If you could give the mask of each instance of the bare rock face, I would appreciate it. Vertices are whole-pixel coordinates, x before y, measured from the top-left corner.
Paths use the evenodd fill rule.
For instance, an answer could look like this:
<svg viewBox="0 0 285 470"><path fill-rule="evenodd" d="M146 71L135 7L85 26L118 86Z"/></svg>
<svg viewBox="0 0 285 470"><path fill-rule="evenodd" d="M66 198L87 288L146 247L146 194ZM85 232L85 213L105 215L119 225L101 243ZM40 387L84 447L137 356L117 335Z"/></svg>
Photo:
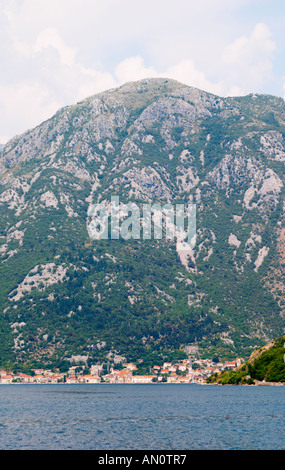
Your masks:
<svg viewBox="0 0 285 470"><path fill-rule="evenodd" d="M85 356L94 350L102 358L110 351L132 360L148 351L177 350L197 340L206 351L245 355L258 345L283 332L284 303L281 299L284 287L284 263L280 263L280 241L285 218L284 183L285 139L285 101L274 97L259 95L224 99L169 79L146 79L103 92L59 111L51 119L0 147L0 308L4 312L0 324L7 333L7 355L14 354L15 360L25 361L27 356L53 361L58 357ZM124 203L149 204L196 204L196 246L186 253L179 240L91 240L87 230L88 212L92 204L103 202L109 209L111 196L119 196ZM17 340L19 332L10 326L21 323L21 341ZM99 343L105 347L92 349L89 345Z"/></svg>

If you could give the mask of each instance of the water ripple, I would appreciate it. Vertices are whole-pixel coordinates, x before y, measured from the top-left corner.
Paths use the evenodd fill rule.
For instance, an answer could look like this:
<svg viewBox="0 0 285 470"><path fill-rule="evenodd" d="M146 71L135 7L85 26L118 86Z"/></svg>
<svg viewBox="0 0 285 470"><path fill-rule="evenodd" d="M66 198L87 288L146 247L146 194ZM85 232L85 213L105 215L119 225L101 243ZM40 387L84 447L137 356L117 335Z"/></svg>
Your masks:
<svg viewBox="0 0 285 470"><path fill-rule="evenodd" d="M284 449L285 388L281 387L238 387L166 385L162 387L150 385L69 385L15 386L0 387L0 449L7 449L118 449L188 450L195 449Z"/></svg>

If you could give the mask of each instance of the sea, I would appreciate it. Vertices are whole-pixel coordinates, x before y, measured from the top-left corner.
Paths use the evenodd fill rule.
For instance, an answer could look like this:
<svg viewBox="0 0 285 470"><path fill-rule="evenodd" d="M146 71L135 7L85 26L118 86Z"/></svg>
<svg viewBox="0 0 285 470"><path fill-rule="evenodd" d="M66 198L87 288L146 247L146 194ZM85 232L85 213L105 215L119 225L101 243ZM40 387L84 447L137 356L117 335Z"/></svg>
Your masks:
<svg viewBox="0 0 285 470"><path fill-rule="evenodd" d="M285 386L235 386L179 384L12 384L0 386L0 450L7 450L193 450L284 450L285 446Z"/></svg>

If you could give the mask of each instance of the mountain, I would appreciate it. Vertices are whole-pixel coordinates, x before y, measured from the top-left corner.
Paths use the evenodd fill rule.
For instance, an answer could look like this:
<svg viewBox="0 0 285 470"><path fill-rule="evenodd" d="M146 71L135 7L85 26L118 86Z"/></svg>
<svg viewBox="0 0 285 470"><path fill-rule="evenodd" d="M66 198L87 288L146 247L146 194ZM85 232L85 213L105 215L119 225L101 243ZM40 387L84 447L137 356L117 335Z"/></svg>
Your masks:
<svg viewBox="0 0 285 470"><path fill-rule="evenodd" d="M1 330L0 363L65 365L75 358L94 362L144 359L144 364L162 362L165 358L184 357L188 345L198 344L202 355L218 354L220 358L247 357L257 347L284 333L285 204L284 199L285 127L285 100L273 96L252 94L244 97L224 98L167 79L146 79L103 92L60 110L50 119L8 142L0 153L0 292ZM119 196L121 203L150 204L196 204L196 244L188 257L178 249L174 239L91 239L89 229L91 204L101 203L108 207L113 196Z"/></svg>
<svg viewBox="0 0 285 470"><path fill-rule="evenodd" d="M284 352L285 342L285 335L272 341L261 348L253 352L247 362L236 369L232 371L224 371L218 374L215 374L208 379L208 383L212 383L236 385L241 385L280 384L280 385L285 383L285 356Z"/></svg>

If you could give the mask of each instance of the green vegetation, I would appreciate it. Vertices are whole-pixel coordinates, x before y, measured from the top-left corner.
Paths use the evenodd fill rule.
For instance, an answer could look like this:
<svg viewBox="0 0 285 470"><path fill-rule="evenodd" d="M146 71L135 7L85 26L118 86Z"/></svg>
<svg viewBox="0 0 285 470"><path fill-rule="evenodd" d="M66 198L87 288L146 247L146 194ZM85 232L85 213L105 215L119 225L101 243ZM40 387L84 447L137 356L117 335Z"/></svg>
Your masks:
<svg viewBox="0 0 285 470"><path fill-rule="evenodd" d="M273 345L268 349L266 347L254 352L247 362L241 366L237 370L229 371L224 371L219 374L212 375L207 381L209 383L216 383L224 385L253 385L255 381L262 382L280 382L285 383L285 335L275 340Z"/></svg>
<svg viewBox="0 0 285 470"><path fill-rule="evenodd" d="M284 181L284 162L262 148L260 139L270 136L280 156L284 146L284 101L273 97L253 96L223 99L187 87L171 80L160 79L134 84L101 94L59 111L53 118L15 140L11 148L5 147L0 157L0 313L0 368L18 367L22 370L39 367L67 369L72 356L88 356L88 366L97 362L107 362L115 353L135 363L142 358L140 369L147 371L149 366L185 357L185 346L198 343L201 357L217 357L222 360L249 356L256 345L263 346L266 338L283 335L284 269L279 263L278 232L283 216L285 186L278 191L278 181ZM182 203L197 202L197 242L193 259L183 264L172 241L160 240L111 240L91 241L87 231L87 213L90 202L108 201L117 194L121 202ZM254 380L245 369L239 378L232 374L228 381ZM271 247L257 270L255 263L263 247ZM238 244L229 244L229 238L233 233ZM245 204L247 191L252 191L252 198ZM251 376L260 377L259 368ZM64 271L63 277L56 278L57 274Z"/></svg>

